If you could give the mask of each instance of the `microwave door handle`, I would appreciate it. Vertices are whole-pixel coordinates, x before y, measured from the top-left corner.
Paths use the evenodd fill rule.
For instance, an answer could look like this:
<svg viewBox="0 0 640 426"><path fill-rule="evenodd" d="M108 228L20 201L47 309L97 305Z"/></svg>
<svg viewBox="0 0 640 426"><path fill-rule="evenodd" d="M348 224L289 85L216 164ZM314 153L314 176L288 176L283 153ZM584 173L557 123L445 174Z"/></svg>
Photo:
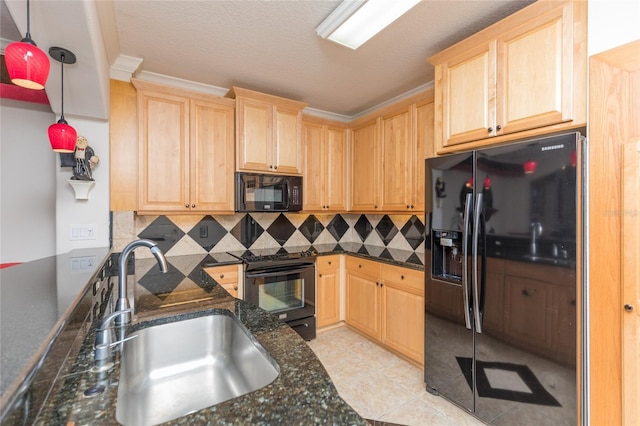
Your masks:
<svg viewBox="0 0 640 426"><path fill-rule="evenodd" d="M285 209L288 210L290 205L291 192L290 194L291 189L289 183L286 181L284 182L285 190L284 192L286 197L285 204L286 206Z"/></svg>
<svg viewBox="0 0 640 426"><path fill-rule="evenodd" d="M463 238L462 245L462 258L463 262L462 271L462 282L464 305L464 311L465 325L467 329L471 330L470 310L469 301L468 274L468 252L467 254L468 246L469 222L471 211L470 211L472 200L472 194L467 194L465 202L463 221L463 230L462 234Z"/></svg>

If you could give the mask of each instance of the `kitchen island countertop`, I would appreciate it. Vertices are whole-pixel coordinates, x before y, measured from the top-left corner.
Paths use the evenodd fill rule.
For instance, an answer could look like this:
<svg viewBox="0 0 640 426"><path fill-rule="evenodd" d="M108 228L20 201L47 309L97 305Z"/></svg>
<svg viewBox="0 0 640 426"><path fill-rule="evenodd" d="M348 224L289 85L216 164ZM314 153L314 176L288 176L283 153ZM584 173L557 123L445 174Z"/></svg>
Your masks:
<svg viewBox="0 0 640 426"><path fill-rule="evenodd" d="M263 424L329 424L364 425L368 423L340 398L324 367L303 340L291 329L272 315L250 304L232 297L197 266L189 273L184 273L184 279L175 290L179 291L192 285L200 286L210 296L204 300L162 308L141 305L132 322L132 327L152 326L168 316L181 320L214 313L221 308L232 311L280 365L280 373L274 382L258 390L174 420L170 424L216 424L220 425ZM71 349L59 360L58 371L49 391L40 388L36 379L15 411L6 419L8 425L25 419L35 424L116 425L115 409L119 374L119 362L107 373L92 373L96 321L88 321L74 327L75 338L64 337ZM135 287L136 301L139 296L145 296L142 283L151 291L150 283L160 276L151 270L155 266L143 260L136 260ZM198 258L189 256L167 257L174 269L187 267ZM105 391L96 396L88 398L83 393L95 385L105 385ZM25 412L29 405L38 406L39 402L42 407L39 413ZM54 347L51 357L55 357L57 352ZM166 283L156 282L162 287Z"/></svg>

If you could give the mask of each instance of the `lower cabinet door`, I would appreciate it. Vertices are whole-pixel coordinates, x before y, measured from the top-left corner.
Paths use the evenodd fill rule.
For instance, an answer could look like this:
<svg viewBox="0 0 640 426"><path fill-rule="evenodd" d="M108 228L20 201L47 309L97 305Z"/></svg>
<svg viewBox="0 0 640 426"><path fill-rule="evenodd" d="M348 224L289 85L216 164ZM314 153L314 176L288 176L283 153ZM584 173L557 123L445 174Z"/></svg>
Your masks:
<svg viewBox="0 0 640 426"><path fill-rule="evenodd" d="M381 335L382 343L403 354L422 365L424 361L424 297L395 287L386 281L382 286L382 314Z"/></svg>
<svg viewBox="0 0 640 426"><path fill-rule="evenodd" d="M317 289L316 312L318 328L338 323L340 320L340 293L339 268L334 270L318 271L318 275L316 283Z"/></svg>
<svg viewBox="0 0 640 426"><path fill-rule="evenodd" d="M347 324L376 339L380 340L379 293L378 283L374 278L370 278L364 275L356 275L347 271L346 282L346 320Z"/></svg>

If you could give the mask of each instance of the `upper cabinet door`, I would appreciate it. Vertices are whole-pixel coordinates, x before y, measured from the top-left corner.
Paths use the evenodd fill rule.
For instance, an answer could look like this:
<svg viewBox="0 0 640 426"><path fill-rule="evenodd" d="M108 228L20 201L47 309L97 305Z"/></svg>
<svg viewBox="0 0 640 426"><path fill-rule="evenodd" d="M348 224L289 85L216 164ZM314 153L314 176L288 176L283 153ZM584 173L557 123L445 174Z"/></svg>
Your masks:
<svg viewBox="0 0 640 426"><path fill-rule="evenodd" d="M499 37L497 41L498 56L497 91L499 98L497 116L497 123L505 134L573 120L572 102L573 80L572 76L573 56L572 7L568 5L532 19L525 25L519 27Z"/></svg>
<svg viewBox="0 0 640 426"><path fill-rule="evenodd" d="M356 211L375 211L380 208L378 199L379 187L380 162L379 149L379 123L376 118L352 130L353 140L351 146L351 202L350 209Z"/></svg>
<svg viewBox="0 0 640 426"><path fill-rule="evenodd" d="M382 133L381 141L384 178L381 181L382 194L381 201L381 207L383 211L391 210L395 211L410 210L413 178L412 173L413 169L414 147L412 133L412 125L411 108L407 107L401 111L382 118L382 123L381 127Z"/></svg>
<svg viewBox="0 0 640 426"><path fill-rule="evenodd" d="M273 168L269 171L288 174L302 174L302 138L301 133L302 111L298 109L292 109L276 106L274 109L275 132L272 146L273 158Z"/></svg>
<svg viewBox="0 0 640 426"><path fill-rule="evenodd" d="M237 102L237 125L238 169L243 170L268 172L273 170L272 151L272 143L273 109L271 105L261 101L250 99L240 98Z"/></svg>
<svg viewBox="0 0 640 426"><path fill-rule="evenodd" d="M442 83L436 89L437 97L439 91L442 98L443 130L447 146L484 138L495 135L494 123L495 119L495 43L491 42L474 48L437 69L437 81Z"/></svg>
<svg viewBox="0 0 640 426"><path fill-rule="evenodd" d="M139 126L139 160L138 211L185 211L188 207L189 133L189 99L184 97L149 91L139 91L138 96Z"/></svg>
<svg viewBox="0 0 640 426"><path fill-rule="evenodd" d="M325 163L324 172L324 205L326 211L342 212L346 211L347 187L347 130L343 128L328 126L327 125L323 147L324 148L322 158Z"/></svg>
<svg viewBox="0 0 640 426"><path fill-rule="evenodd" d="M303 126L304 157L303 201L303 209L306 211L318 211L323 210L323 195L324 191L323 172L323 126L320 124L305 122Z"/></svg>
<svg viewBox="0 0 640 426"><path fill-rule="evenodd" d="M233 212L234 205L234 107L230 105L222 105L216 103L192 100L190 108L191 112L190 130L191 142L190 195L191 208L200 211L222 211Z"/></svg>

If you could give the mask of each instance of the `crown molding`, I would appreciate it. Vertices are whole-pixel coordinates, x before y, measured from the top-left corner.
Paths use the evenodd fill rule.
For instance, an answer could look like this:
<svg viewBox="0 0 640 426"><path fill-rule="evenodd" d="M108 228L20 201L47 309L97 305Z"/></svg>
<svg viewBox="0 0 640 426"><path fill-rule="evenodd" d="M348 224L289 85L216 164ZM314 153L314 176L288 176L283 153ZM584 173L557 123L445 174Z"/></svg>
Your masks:
<svg viewBox="0 0 640 426"><path fill-rule="evenodd" d="M142 65L143 59L135 57L124 55L119 55L110 69L110 77L111 79L129 82Z"/></svg>
<svg viewBox="0 0 640 426"><path fill-rule="evenodd" d="M136 77L137 79L175 87L198 92L224 97L229 90L228 88L225 88L192 81L147 71L141 71Z"/></svg>
<svg viewBox="0 0 640 426"><path fill-rule="evenodd" d="M352 116L350 120L354 120L367 115L387 106L389 106L418 94L426 90L430 89L434 87L434 81L431 81L392 98L385 101L379 104L365 110Z"/></svg>

